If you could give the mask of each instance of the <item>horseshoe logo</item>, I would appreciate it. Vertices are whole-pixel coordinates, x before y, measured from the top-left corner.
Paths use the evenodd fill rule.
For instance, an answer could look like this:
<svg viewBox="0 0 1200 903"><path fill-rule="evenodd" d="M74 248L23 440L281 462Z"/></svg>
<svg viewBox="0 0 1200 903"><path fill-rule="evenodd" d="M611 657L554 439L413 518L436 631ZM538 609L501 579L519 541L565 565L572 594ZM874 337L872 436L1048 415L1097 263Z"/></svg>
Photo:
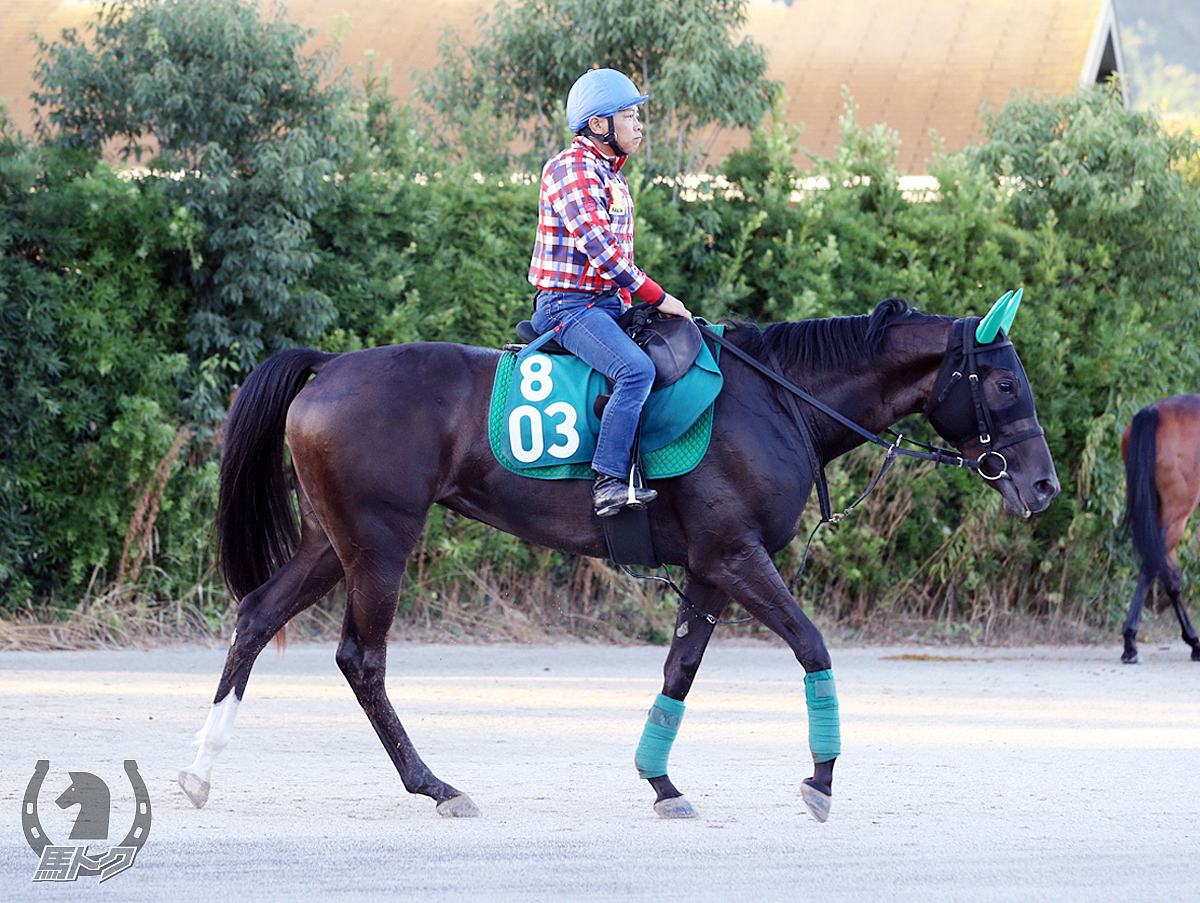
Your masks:
<svg viewBox="0 0 1200 903"><path fill-rule="evenodd" d="M49 760L39 760L36 764L34 773L27 787L22 806L22 823L25 836L35 853L40 856L49 841L41 825L37 809L37 798L43 781L49 769Z"/></svg>
<svg viewBox="0 0 1200 903"><path fill-rule="evenodd" d="M122 842L121 846L132 846L140 849L144 844L149 832L151 821L151 806L146 786L137 769L137 764L135 760L124 760L124 769L129 779L134 792L136 805L133 823L129 832Z"/></svg>
<svg viewBox="0 0 1200 903"><path fill-rule="evenodd" d="M38 798L42 785L49 770L49 760L39 760L27 786L22 805L22 825L25 837L36 855L41 856L46 847L53 845L42 826L38 812ZM124 770L129 780L135 796L135 811L132 827L119 846L140 849L146 841L151 824L152 812L148 791L137 769L136 760L124 760ZM80 777L87 778L103 786L99 779L84 773L72 773L73 785L59 797L59 804L65 808L80 801L77 791ZM80 876L91 876L99 874L100 870L84 865L79 871ZM103 812L103 819L106 824L108 812ZM72 837L83 836L73 832ZM80 819L86 814L81 810Z"/></svg>

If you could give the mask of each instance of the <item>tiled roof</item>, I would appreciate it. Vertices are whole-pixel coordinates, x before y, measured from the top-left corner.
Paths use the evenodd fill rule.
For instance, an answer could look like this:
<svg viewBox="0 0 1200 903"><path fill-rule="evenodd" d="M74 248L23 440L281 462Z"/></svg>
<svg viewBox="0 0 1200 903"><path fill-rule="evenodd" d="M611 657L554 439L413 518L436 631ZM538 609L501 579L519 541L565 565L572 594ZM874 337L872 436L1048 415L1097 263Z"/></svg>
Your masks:
<svg viewBox="0 0 1200 903"><path fill-rule="evenodd" d="M360 72L368 51L375 51L378 72L386 61L391 62L393 92L406 99L411 87L411 70L431 68L437 62L436 47L444 29L451 26L467 39L474 38L477 13L494 5L490 0L295 0L283 3L289 18L316 33L311 46L326 46L340 35L342 64ZM0 100L7 103L9 116L22 132L30 133L34 121L30 94L36 87L33 76L36 50L32 37L34 31L53 41L65 27L82 28L102 5L98 0L0 0Z"/></svg>
<svg viewBox="0 0 1200 903"><path fill-rule="evenodd" d="M747 33L767 48L770 77L783 81L789 96L789 119L805 126L801 143L816 155L829 156L837 146L843 84L850 88L863 127L882 122L900 133L900 171L921 173L931 153L930 129L935 130L949 151L960 148L981 135L980 108L984 102L999 106L1018 88L1060 95L1096 79L1097 72L1120 61L1114 14L1109 0L750 0ZM411 88L410 72L434 66L438 39L447 25L472 38L478 13L493 6L492 0L291 0L285 4L290 18L317 31L319 44L342 32L342 63L358 68L371 49L380 63L391 63L393 92L404 98ZM34 47L27 37L35 30L52 37L64 26L83 22L100 4L83 0L0 0L0 98L10 99L9 114L24 131L29 131ZM714 148L717 157L745 137L728 134Z"/></svg>

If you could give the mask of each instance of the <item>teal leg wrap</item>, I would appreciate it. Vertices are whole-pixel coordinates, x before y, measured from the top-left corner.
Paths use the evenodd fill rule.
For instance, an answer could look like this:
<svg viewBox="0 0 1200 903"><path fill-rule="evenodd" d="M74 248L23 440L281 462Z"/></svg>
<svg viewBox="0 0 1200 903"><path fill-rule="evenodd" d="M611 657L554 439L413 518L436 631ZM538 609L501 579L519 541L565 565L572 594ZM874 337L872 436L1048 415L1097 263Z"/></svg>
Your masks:
<svg viewBox="0 0 1200 903"><path fill-rule="evenodd" d="M685 710L685 704L659 693L649 711L643 733L635 754L635 763L640 777L646 779L667 775L667 760Z"/></svg>
<svg viewBox="0 0 1200 903"><path fill-rule="evenodd" d="M809 743L815 764L837 759L841 752L840 723L834 678L831 669L806 674L804 681L809 720Z"/></svg>

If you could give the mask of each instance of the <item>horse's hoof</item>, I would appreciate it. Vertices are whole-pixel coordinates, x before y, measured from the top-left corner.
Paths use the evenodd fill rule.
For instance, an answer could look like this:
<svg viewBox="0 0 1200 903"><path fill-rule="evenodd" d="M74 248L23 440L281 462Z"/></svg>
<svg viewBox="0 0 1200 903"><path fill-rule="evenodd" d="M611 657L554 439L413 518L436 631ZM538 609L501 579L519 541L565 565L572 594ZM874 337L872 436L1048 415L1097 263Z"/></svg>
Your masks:
<svg viewBox="0 0 1200 903"><path fill-rule="evenodd" d="M437 804L436 810L439 815L448 818L471 818L480 816L480 810L465 793L442 801Z"/></svg>
<svg viewBox="0 0 1200 903"><path fill-rule="evenodd" d="M814 818L821 823L826 822L830 813L832 797L805 781L802 785L801 790L802 798Z"/></svg>
<svg viewBox="0 0 1200 903"><path fill-rule="evenodd" d="M688 819L697 817L697 813L688 801L684 797L680 796L657 801L654 805L654 810L659 817L671 819Z"/></svg>
<svg viewBox="0 0 1200 903"><path fill-rule="evenodd" d="M180 787L196 808L203 808L208 800L210 789L210 782L185 769L179 772L178 781Z"/></svg>
<svg viewBox="0 0 1200 903"><path fill-rule="evenodd" d="M1120 657L1123 664L1140 664L1140 656L1137 652L1132 655L1124 654ZM1194 654L1192 658L1196 658Z"/></svg>
<svg viewBox="0 0 1200 903"><path fill-rule="evenodd" d="M1191 661L1200 661L1200 648L1193 648L1191 655Z"/></svg>

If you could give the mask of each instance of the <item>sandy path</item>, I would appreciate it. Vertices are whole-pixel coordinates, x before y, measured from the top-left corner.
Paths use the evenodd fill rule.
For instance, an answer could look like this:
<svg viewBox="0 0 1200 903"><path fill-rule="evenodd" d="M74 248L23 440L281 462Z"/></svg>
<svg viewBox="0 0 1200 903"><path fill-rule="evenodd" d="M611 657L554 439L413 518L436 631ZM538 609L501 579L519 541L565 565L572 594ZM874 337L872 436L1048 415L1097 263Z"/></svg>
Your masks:
<svg viewBox="0 0 1200 903"><path fill-rule="evenodd" d="M1119 666L1117 647L938 651L914 648L835 649L845 748L836 770L833 814L824 826L807 816L797 786L810 772L801 670L783 647L716 643L707 654L672 756L671 776L701 813L693 822L666 822L652 814L652 795L632 767L632 753L657 686L665 649L582 645L510 646L392 645L389 691L419 750L438 775L470 794L484 812L480 819L451 821L436 817L431 801L408 796L335 667L332 646L292 646L282 660L267 651L255 671L230 744L216 768L209 805L196 811L173 784L177 770L192 759L191 737L204 720L224 651L196 647L73 653L0 653L0 899L70 899L103 891L127 901L264 900L700 901L1063 900L1157 901L1194 895L1200 850L1200 669L1182 643L1144 648L1142 666ZM120 766L136 758L154 807L151 833L134 866L97 889L95 877L53 888L31 880L37 861L20 831L20 802L38 758L52 762L38 805L44 828L54 844L66 844L75 812L53 804L74 770L95 772L113 789L111 835L123 835L132 819L132 794Z"/></svg>

